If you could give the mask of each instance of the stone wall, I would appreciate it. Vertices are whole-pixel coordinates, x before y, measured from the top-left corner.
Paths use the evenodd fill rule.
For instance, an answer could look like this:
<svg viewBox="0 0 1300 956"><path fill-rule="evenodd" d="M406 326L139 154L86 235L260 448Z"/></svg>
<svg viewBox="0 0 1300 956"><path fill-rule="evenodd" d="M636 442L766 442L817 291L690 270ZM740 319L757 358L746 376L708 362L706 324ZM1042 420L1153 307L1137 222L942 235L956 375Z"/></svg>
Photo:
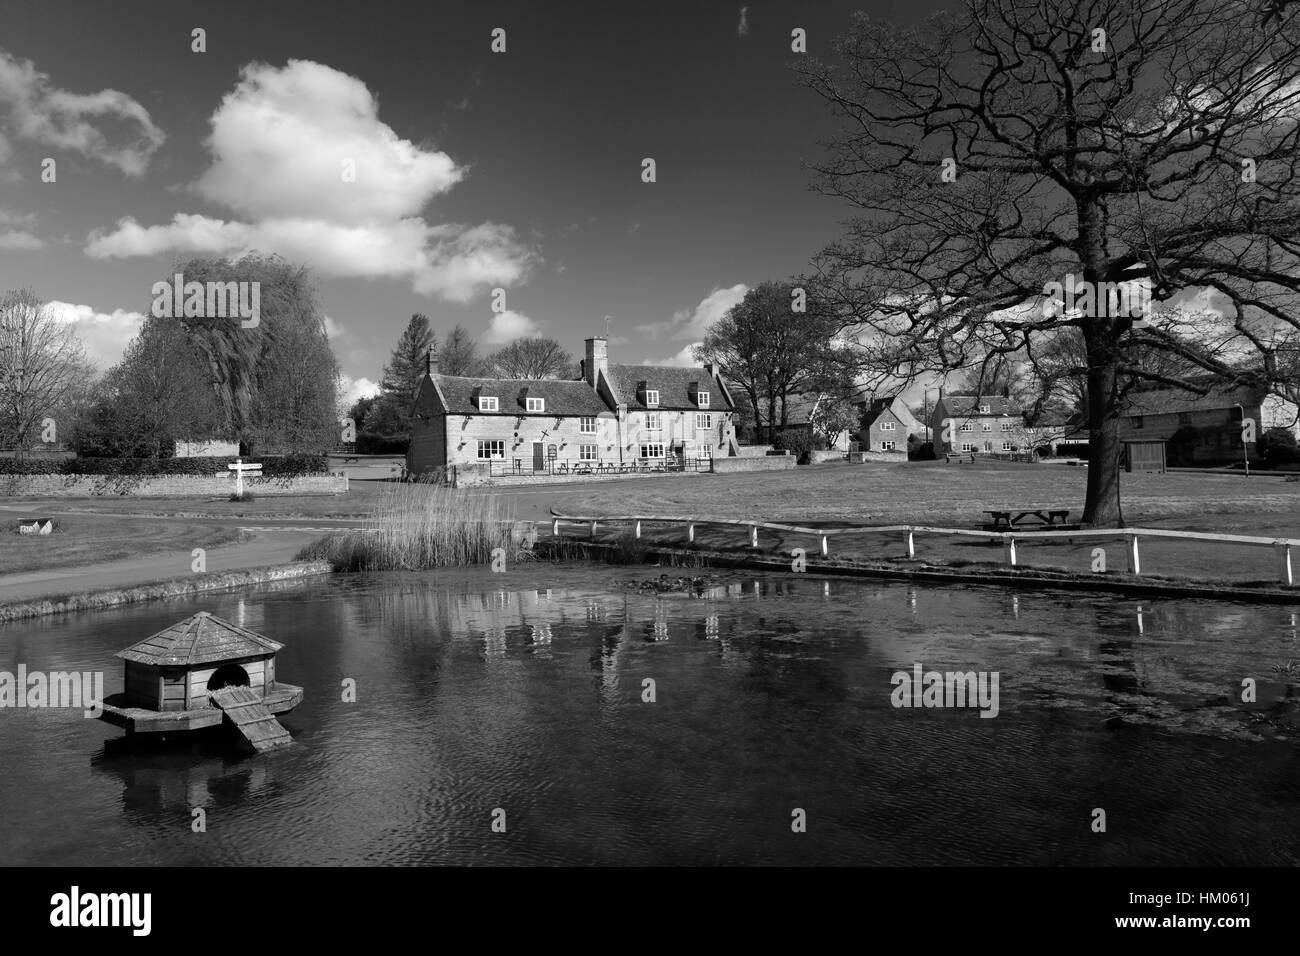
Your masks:
<svg viewBox="0 0 1300 956"><path fill-rule="evenodd" d="M849 461L854 463L873 462L904 463L908 460L906 451L860 451L849 453Z"/></svg>
<svg viewBox="0 0 1300 956"><path fill-rule="evenodd" d="M752 457L762 457L774 450L772 444L765 444L761 445L738 445L739 456L747 458Z"/></svg>
<svg viewBox="0 0 1300 956"><path fill-rule="evenodd" d="M80 497L119 496L149 498L186 497L228 497L234 493L235 485L233 477L180 475L143 477L139 476L73 475L0 475L0 495L15 497ZM346 474L316 475L293 478L245 478L245 487L257 497L338 494L348 492L348 481Z"/></svg>
<svg viewBox="0 0 1300 956"><path fill-rule="evenodd" d="M754 457L744 456L713 460L713 474L727 474L751 472L781 470L792 470L797 467L797 459L792 455L774 455L772 456Z"/></svg>

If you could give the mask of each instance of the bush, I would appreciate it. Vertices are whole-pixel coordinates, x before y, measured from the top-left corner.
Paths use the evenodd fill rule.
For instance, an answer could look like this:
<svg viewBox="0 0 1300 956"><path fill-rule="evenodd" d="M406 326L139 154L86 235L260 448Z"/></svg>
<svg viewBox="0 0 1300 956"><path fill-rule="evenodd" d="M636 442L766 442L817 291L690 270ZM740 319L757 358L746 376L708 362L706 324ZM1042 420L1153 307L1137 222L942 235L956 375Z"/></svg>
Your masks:
<svg viewBox="0 0 1300 956"><path fill-rule="evenodd" d="M1300 461L1300 444L1289 430L1282 428L1272 428L1261 434L1257 450L1271 468Z"/></svg>
<svg viewBox="0 0 1300 956"><path fill-rule="evenodd" d="M787 430L778 432L773 441L774 449L787 451L796 456L799 464L807 464L810 459L810 452L816 448L816 441L810 432L803 430Z"/></svg>
<svg viewBox="0 0 1300 956"><path fill-rule="evenodd" d="M925 442L910 446L908 453L908 459L915 461L924 461L935 460L936 457L933 442Z"/></svg>
<svg viewBox="0 0 1300 956"><path fill-rule="evenodd" d="M230 459L222 457L167 458L163 459L78 457L63 459L0 459L0 475L83 475L143 477L165 475L195 475L208 476L229 474ZM262 463L264 477L289 478L328 473L328 463L325 455L281 455L250 459Z"/></svg>

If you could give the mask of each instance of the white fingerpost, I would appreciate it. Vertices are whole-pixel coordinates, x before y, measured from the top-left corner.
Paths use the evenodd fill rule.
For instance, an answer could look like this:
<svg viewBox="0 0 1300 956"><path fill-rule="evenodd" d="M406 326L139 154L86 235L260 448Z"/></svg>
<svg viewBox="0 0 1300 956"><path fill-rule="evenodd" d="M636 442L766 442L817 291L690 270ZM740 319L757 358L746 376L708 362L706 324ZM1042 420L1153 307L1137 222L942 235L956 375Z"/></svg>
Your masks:
<svg viewBox="0 0 1300 956"><path fill-rule="evenodd" d="M1132 574L1137 575L1141 575L1140 555L1139 551L1138 536L1134 534L1127 535L1128 541L1129 569Z"/></svg>
<svg viewBox="0 0 1300 956"><path fill-rule="evenodd" d="M227 466L229 470L233 470L236 483L236 497L242 498L244 492L243 479L246 473L249 477L259 477L262 473L262 463L243 463L241 458L237 458L235 463Z"/></svg>
<svg viewBox="0 0 1300 956"><path fill-rule="evenodd" d="M1291 556L1290 543L1279 541L1274 544L1277 551L1279 580L1285 586L1293 586L1294 582Z"/></svg>
<svg viewBox="0 0 1300 956"><path fill-rule="evenodd" d="M828 536L822 534L820 542L820 552L822 556L828 556Z"/></svg>

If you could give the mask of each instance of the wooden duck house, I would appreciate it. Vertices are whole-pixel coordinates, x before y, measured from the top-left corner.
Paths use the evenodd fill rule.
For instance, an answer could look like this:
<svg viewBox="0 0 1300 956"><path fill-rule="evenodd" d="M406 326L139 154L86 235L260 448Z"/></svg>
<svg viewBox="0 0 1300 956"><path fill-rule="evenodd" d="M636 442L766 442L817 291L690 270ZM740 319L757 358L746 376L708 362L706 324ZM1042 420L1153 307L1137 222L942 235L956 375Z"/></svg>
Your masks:
<svg viewBox="0 0 1300 956"><path fill-rule="evenodd" d="M233 727L248 746L259 752L292 742L274 715L290 712L303 699L303 688L276 680L275 656L282 644L202 611L116 654L125 661L124 692L105 699L102 719L127 729L128 733L165 734L200 730L225 723Z"/></svg>

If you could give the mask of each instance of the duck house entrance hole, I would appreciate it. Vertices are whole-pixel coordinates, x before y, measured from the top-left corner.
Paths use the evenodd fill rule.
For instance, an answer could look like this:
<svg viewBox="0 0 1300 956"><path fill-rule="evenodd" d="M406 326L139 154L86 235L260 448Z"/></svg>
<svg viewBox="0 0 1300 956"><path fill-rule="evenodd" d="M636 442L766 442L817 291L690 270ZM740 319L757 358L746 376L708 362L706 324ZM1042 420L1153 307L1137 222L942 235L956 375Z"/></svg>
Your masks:
<svg viewBox="0 0 1300 956"><path fill-rule="evenodd" d="M207 689L209 693L228 687L245 687L250 685L250 679L244 668L238 665L228 664L217 669L208 682Z"/></svg>

